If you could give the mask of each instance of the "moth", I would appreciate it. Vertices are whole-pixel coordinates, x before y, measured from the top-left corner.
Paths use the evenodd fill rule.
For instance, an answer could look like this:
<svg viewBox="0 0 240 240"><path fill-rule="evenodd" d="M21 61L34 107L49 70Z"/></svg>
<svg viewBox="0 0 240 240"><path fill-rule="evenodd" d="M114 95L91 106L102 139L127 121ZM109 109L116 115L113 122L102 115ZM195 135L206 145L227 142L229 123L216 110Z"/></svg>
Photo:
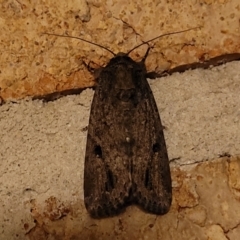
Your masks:
<svg viewBox="0 0 240 240"><path fill-rule="evenodd" d="M88 130L85 159L84 178L84 200L86 208L90 215L95 218L107 217L116 215L124 211L125 207L132 204L137 205L147 212L154 214L164 214L168 212L170 208L172 199L172 191L171 178L168 155L161 120L155 100L146 78L147 72L145 64L145 60L149 52L149 47L141 62L137 62L129 57L129 53L140 46L161 37L170 34L164 34L141 44L135 47L126 54L122 53L115 54L108 49L102 46L77 37L73 37L101 47L112 53L114 56L104 68L102 68L97 81L98 83L94 95L91 107ZM169 33L175 34L180 32Z"/></svg>
<svg viewBox="0 0 240 240"><path fill-rule="evenodd" d="M92 104L89 122L86 149L84 177L84 199L86 208L92 217L105 217L115 215L123 211L124 207L131 204L136 204L146 211L155 214L163 214L169 211L172 198L171 178L167 151L161 122L157 107L152 92L146 79L146 69L144 61L138 62L133 61L127 54L117 54L100 73Z"/></svg>

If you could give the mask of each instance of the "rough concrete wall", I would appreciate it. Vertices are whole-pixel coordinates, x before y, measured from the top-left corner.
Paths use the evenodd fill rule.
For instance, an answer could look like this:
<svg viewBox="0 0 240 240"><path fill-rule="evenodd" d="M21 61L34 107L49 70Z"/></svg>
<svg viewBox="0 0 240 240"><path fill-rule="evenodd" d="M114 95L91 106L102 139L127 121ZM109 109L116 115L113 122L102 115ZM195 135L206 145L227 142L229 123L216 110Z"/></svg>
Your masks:
<svg viewBox="0 0 240 240"><path fill-rule="evenodd" d="M239 25L240 7L239 0L159 1L152 2L128 1L23 1L7 0L1 2L0 13L1 39L0 52L0 100L14 99L14 102L8 102L0 106L0 204L0 239L161 239L238 240L240 233L240 160L239 85L240 87L239 61L209 70L197 70L150 81L164 125L173 181L173 202L170 212L163 216L148 215L135 207L129 207L124 214L110 219L96 220L89 218L83 204L82 180L86 138L86 132L93 91L88 89L77 96L69 96L47 103L37 100L15 100L28 96L44 95L54 92L89 87L95 84L93 77L83 63L92 61L93 67L104 66L112 56L104 50L77 40L56 37L42 34L46 32L78 36L100 44L116 52L125 52L140 43L161 34L200 26L201 28L163 38L155 42L146 63L149 71L161 72L184 64L201 63L218 56L235 53L239 53ZM131 55L136 60L141 59L146 50L146 46L135 50ZM238 54L231 58L239 58Z"/></svg>
<svg viewBox="0 0 240 240"><path fill-rule="evenodd" d="M176 0L148 1L135 1L87 0L60 1L52 0L43 1L9 0L2 0L0 11L1 42L0 49L0 97L4 99L13 99L46 94L67 89L84 88L94 85L94 80L83 63L91 61L98 66L104 66L112 56L104 50L77 40L55 37L41 34L46 32L79 36L109 48L116 53L125 52L142 42L162 34L192 28L198 26L202 28L183 33L162 38L154 42L154 46L147 60L147 66L149 71L161 72L183 64L187 64L195 62L203 62L217 56L232 53L240 53L239 36L240 38L239 25L240 8L239 0L216 0L180 1ZM138 61L145 53L146 45L134 51L131 56Z"/></svg>
<svg viewBox="0 0 240 240"><path fill-rule="evenodd" d="M198 69L181 74L177 73L167 77L156 80L149 80L153 91L165 129L165 135L169 155L173 185L173 200L170 212L163 216L157 216L146 213L134 206L128 207L125 213L115 217L99 220L90 219L83 204L83 178L85 149L88 120L93 92L90 88L84 91L79 95L64 97L55 101L46 103L39 100L23 100L13 103L6 103L0 107L0 159L0 217L0 239L22 239L43 240L72 239L76 240L87 239L141 239L190 240L238 240L240 233L240 170L240 109L239 105L240 99L240 62L234 62L207 70Z"/></svg>

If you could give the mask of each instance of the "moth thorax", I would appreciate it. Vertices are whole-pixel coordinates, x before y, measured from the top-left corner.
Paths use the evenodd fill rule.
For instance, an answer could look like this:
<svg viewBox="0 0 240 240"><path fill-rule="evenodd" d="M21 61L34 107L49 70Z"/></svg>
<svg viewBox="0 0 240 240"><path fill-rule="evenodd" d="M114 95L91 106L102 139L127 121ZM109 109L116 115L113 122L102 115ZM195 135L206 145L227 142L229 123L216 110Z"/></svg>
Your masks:
<svg viewBox="0 0 240 240"><path fill-rule="evenodd" d="M117 66L115 70L115 88L120 89L130 89L135 88L135 86L132 72L132 68L128 68L125 64L121 64Z"/></svg>

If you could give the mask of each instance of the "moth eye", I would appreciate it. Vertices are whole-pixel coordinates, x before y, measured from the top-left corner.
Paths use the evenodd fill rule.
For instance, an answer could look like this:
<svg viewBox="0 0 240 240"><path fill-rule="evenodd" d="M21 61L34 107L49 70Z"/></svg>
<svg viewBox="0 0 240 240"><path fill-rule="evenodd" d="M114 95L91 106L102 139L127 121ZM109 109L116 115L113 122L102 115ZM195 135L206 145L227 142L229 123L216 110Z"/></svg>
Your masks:
<svg viewBox="0 0 240 240"><path fill-rule="evenodd" d="M102 158L102 153L101 146L97 145L96 144L94 151L94 152L96 156L96 157L101 158Z"/></svg>
<svg viewBox="0 0 240 240"><path fill-rule="evenodd" d="M155 145L154 143L152 148L154 153L161 151L160 150L160 144L159 143L155 143Z"/></svg>

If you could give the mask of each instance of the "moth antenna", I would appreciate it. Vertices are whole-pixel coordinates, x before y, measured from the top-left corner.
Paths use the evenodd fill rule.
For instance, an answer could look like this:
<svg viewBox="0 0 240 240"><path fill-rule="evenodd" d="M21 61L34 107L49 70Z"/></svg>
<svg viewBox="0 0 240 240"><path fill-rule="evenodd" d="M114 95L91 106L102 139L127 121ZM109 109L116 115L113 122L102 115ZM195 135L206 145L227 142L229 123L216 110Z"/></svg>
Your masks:
<svg viewBox="0 0 240 240"><path fill-rule="evenodd" d="M51 33L43 33L43 34L55 36L62 37L77 39L88 43L93 45L97 46L106 50L115 56L117 55L112 51L105 47L101 45L87 40L79 37L71 36L67 35L63 35Z"/></svg>
<svg viewBox="0 0 240 240"><path fill-rule="evenodd" d="M148 48L144 56L141 61L143 63L144 63L147 57L149 52L152 47L151 47L148 45ZM149 43L145 43L147 44Z"/></svg>
<svg viewBox="0 0 240 240"><path fill-rule="evenodd" d="M132 51L141 46L149 43L150 42L162 37L171 35L185 32L199 28L201 27L195 27L193 28L192 28L180 31L170 33L166 33L159 36L153 38L147 41L143 42L140 44L136 46L129 51L127 53L128 56ZM149 51L148 49L147 54Z"/></svg>

